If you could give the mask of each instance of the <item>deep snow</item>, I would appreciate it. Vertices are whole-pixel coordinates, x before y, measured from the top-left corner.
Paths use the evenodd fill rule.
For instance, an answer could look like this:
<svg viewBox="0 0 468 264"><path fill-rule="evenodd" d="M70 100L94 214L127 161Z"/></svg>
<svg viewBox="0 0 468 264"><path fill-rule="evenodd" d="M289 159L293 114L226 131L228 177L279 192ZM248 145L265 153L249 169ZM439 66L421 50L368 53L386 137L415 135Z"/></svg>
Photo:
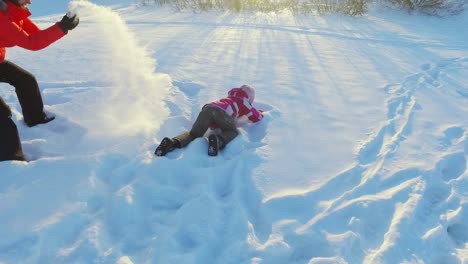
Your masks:
<svg viewBox="0 0 468 264"><path fill-rule="evenodd" d="M26 128L13 88L0 84L0 95L11 105L27 157L33 162L1 162L0 167L0 263L379 263L468 263L468 179L467 167L468 145L468 35L464 33L468 14L443 19L405 14L387 10L374 10L364 17L354 18L335 15L299 17L283 14L180 13L158 7L127 5L111 8L76 0L72 5L80 14L81 24L66 37L45 50L32 52L17 48L9 49L8 58L34 73L39 81L47 110L56 114L58 118L50 124ZM174 136L190 127L202 105L225 95L228 89L245 83L257 87L256 106L268 112L261 123L240 128L240 135L217 157L207 157L205 139L196 139L187 149L175 151L162 158L155 158L153 150L164 136ZM42 28L60 19L63 11L33 18Z"/></svg>

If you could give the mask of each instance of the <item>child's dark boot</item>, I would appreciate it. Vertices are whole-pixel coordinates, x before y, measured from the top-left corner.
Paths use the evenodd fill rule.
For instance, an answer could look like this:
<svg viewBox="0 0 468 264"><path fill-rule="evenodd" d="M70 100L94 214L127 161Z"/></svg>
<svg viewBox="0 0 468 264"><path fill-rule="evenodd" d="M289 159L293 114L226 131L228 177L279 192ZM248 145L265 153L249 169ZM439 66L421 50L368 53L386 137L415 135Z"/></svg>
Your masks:
<svg viewBox="0 0 468 264"><path fill-rule="evenodd" d="M223 149L225 145L222 137L217 135L210 135L208 139L209 146L208 149L208 155L211 156L217 156L219 150Z"/></svg>
<svg viewBox="0 0 468 264"><path fill-rule="evenodd" d="M159 146L156 148L155 153L156 156L163 156L167 154L169 152L173 150L177 147L180 147L180 144L176 140L165 137L161 142Z"/></svg>

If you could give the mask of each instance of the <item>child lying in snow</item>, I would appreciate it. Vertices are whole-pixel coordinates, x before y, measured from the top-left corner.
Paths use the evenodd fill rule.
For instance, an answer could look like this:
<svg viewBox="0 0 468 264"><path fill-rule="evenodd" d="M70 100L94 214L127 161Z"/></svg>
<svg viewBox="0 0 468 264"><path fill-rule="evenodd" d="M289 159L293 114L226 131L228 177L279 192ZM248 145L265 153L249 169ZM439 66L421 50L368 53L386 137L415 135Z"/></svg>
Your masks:
<svg viewBox="0 0 468 264"><path fill-rule="evenodd" d="M161 141L160 145L156 148L155 153L158 156L163 156L176 148L182 148L186 146L196 138L203 136L209 128L219 128L222 132L217 135L212 134L208 138L209 145L208 150L208 155L212 156L216 156L219 150L221 150L232 140L238 135L236 122L239 118L246 117L250 122L255 123L261 120L263 117L262 111L257 109L252 106L255 96L255 90L251 87L247 85L243 85L239 88L234 88L229 91L227 97L204 105L190 131L185 132L171 139L166 137Z"/></svg>

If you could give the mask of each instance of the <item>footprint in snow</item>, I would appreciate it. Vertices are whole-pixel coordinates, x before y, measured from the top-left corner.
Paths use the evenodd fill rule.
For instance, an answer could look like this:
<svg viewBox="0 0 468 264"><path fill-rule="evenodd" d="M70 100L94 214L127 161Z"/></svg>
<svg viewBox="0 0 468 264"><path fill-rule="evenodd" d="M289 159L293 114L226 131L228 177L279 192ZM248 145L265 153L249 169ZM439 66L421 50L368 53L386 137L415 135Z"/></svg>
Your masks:
<svg viewBox="0 0 468 264"><path fill-rule="evenodd" d="M447 227L447 232L448 234L454 242L458 245L464 245L467 241L468 243L468 226L463 224L453 224Z"/></svg>
<svg viewBox="0 0 468 264"><path fill-rule="evenodd" d="M423 196L423 198L421 202L421 206L418 212L418 216L420 216L423 221L427 220L431 214L433 214L434 211L438 206L440 204L447 199L450 194L450 189L449 191L448 186L444 185L445 186L440 186L430 187L426 190Z"/></svg>
<svg viewBox="0 0 468 264"><path fill-rule="evenodd" d="M441 175L444 180L449 181L453 179L456 179L465 173L467 169L466 164L466 159L464 155L464 153L460 152L452 154L451 154L444 157L442 159L436 166L437 170Z"/></svg>
<svg viewBox="0 0 468 264"><path fill-rule="evenodd" d="M23 150L26 160L30 161L34 161L39 159L42 157L47 156L51 156L46 154L41 150L45 147L42 147L48 143L45 139L33 139L33 140L22 142L22 146Z"/></svg>
<svg viewBox="0 0 468 264"><path fill-rule="evenodd" d="M459 139L463 136L465 131L464 130L463 128L456 126L452 127L450 127L445 130L444 133L444 138L441 139L441 143L444 147L448 147L452 145L453 145L454 141L455 141Z"/></svg>
<svg viewBox="0 0 468 264"><path fill-rule="evenodd" d="M176 87L188 97L191 98L198 94L203 87L202 85L193 82L187 81L173 81L172 84Z"/></svg>

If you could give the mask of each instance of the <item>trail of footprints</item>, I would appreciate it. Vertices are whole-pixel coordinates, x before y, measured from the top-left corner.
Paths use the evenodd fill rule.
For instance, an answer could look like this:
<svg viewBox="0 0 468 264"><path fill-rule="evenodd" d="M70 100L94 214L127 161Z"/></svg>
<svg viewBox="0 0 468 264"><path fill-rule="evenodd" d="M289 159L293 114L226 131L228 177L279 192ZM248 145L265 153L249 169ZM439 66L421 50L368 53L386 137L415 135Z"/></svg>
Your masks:
<svg viewBox="0 0 468 264"><path fill-rule="evenodd" d="M413 179L420 178L424 185L423 189L409 192L422 195L414 209L416 219L412 219L398 223L399 231L410 230L421 244L423 236L432 229L441 226L445 229L450 240L454 242L456 247L463 248L468 241L468 207L463 204L462 197L453 194L468 195L467 181L468 133L462 125L457 125L446 128L440 138L439 143L443 153L447 153L429 170L412 168L394 173L390 178L385 180L380 178L384 161L391 156L412 132L412 127L415 114L420 107L415 94L416 90L425 88L441 89L450 96L468 97L468 89L461 87L443 87L445 70L457 72L464 72L468 67L468 58L450 60L437 64L426 64L422 66L422 72L407 77L401 84L389 85L385 88L391 97L387 100L387 116L379 130L359 150L355 166L346 172L336 176L333 180L320 188L304 194L281 197L268 201L263 208L272 217L270 225L280 221L284 215L275 213L286 208L292 208L289 219L299 220L292 225L300 228L293 228L284 235L286 243L294 249L294 254L301 254L310 259L314 254L301 251L296 245L310 233L315 234L323 222L336 221L336 215L341 211L340 207L352 200L358 200L362 197L387 190ZM383 238L388 231L380 225L381 230L375 230L374 236ZM346 189L337 190L337 181L348 180ZM369 226L373 222L368 219L360 219L362 225ZM429 261L434 260L439 256L417 256ZM302 204L310 204L311 211L303 211ZM448 212L456 212L455 216L446 220ZM365 210L366 206L356 205L355 209ZM327 193L326 197L327 201L321 201L316 198L324 198L323 193ZM372 249L375 246L385 249L385 245L369 245ZM392 219L394 212L384 212ZM459 146L464 146L462 151L456 150ZM405 234L409 240L411 235ZM406 196L399 196L402 200ZM320 206L327 203L326 207ZM401 202L394 198L395 202Z"/></svg>

